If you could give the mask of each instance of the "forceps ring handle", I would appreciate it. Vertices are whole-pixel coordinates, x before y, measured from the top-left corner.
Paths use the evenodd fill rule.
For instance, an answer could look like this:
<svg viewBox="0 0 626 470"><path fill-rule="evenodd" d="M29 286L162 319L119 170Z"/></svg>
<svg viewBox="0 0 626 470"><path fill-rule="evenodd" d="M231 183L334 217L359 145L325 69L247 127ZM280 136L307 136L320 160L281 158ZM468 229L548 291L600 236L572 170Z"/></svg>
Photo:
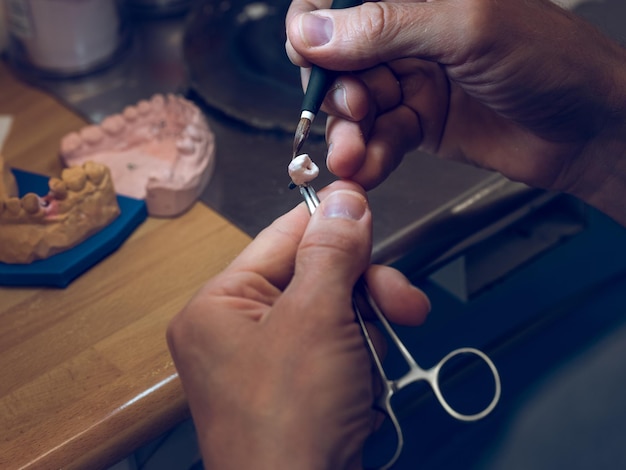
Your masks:
<svg viewBox="0 0 626 470"><path fill-rule="evenodd" d="M451 351L432 368L426 371L427 380L430 384L440 404L449 415L461 421L475 421L483 418L489 414L495 407L500 399L501 391L501 385L499 375L496 366L488 356L483 352L477 349L469 347L465 347ZM494 382L494 394L492 400L483 410L473 414L465 414L458 411L450 405L442 393L440 387L440 373L442 368L450 361L454 358L462 355L474 355L481 359L490 369ZM410 370L405 376L395 381L398 389L405 385L402 380L411 374ZM415 380L407 380L407 385Z"/></svg>
<svg viewBox="0 0 626 470"><path fill-rule="evenodd" d="M363 330L365 326L359 308L359 303L365 302L375 315L393 343L409 367L408 371L400 378L393 380L388 379L369 335L366 334L367 343L381 377L387 384L387 388L391 394L399 391L411 383L423 380L427 381L433 390L440 404L449 415L461 421L476 421L488 415L495 407L500 399L501 391L501 384L499 374L495 365L485 353L475 348L465 347L451 351L433 367L427 370L421 368L400 339L384 315L373 300L362 277L357 284L355 292L360 301L355 302L355 311ZM482 360L490 369L494 382L494 394L490 403L480 412L473 414L462 414L450 405L442 394L439 383L441 369L451 360L457 356L469 354L476 356ZM390 402L386 410L388 415L392 415Z"/></svg>

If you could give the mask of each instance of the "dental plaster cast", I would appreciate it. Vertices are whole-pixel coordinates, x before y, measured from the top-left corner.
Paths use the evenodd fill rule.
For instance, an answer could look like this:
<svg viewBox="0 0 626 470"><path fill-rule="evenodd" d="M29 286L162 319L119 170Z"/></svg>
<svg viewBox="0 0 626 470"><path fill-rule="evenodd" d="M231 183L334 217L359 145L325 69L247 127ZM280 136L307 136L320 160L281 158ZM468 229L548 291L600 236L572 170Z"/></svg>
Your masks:
<svg viewBox="0 0 626 470"><path fill-rule="evenodd" d="M0 201L5 200L10 197L16 197L18 194L18 190L17 186L16 181L12 173L6 165L3 157L0 153Z"/></svg>
<svg viewBox="0 0 626 470"><path fill-rule="evenodd" d="M314 180L319 174L319 168L311 159L308 154L303 154L293 158L288 167L289 176L295 185L300 186L308 183Z"/></svg>
<svg viewBox="0 0 626 470"><path fill-rule="evenodd" d="M21 198L14 196L9 186L0 186L0 262L15 264L26 264L38 259L44 259L69 249L78 244L108 225L121 213L109 170L103 164L88 162L79 167L64 169L60 178L50 178L49 183L49 193L41 197L33 193L27 193ZM5 173L10 173L4 165L0 165L2 172L0 180L5 181Z"/></svg>
<svg viewBox="0 0 626 470"><path fill-rule="evenodd" d="M125 196L145 200L149 214L155 216L176 216L188 209L197 199L210 179L214 164L215 143L213 134L199 108L181 96L156 94L149 100L143 100L136 105L127 107L122 113L109 116L99 125L91 125L67 135L62 139L60 152L62 161L68 166L80 165L89 160L100 162L110 168L116 191Z"/></svg>

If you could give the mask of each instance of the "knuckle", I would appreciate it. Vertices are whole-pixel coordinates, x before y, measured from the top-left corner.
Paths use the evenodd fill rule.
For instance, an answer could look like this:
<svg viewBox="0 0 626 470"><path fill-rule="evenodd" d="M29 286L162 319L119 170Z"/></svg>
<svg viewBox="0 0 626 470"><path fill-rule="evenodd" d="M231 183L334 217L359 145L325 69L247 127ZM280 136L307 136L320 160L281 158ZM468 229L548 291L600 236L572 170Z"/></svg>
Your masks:
<svg viewBox="0 0 626 470"><path fill-rule="evenodd" d="M353 229L352 230L338 231L312 234L303 240L299 250L300 261L306 263L309 267L316 266L321 270L333 269L340 265L357 264L359 259L366 259L367 248L355 233ZM363 265L367 265L364 260Z"/></svg>
<svg viewBox="0 0 626 470"><path fill-rule="evenodd" d="M199 325L203 324L211 314L211 310L206 307L207 303L206 298L210 298L217 287L216 283L219 283L219 277L212 279L206 283L198 293L177 313L172 318L169 322L166 329L166 338L169 346L175 353L177 346L184 346L197 329Z"/></svg>
<svg viewBox="0 0 626 470"><path fill-rule="evenodd" d="M371 46L394 38L399 33L402 23L401 19L397 17L396 11L383 2L366 2L361 7L360 14L355 25L355 35L360 41L362 37L366 40L363 43L364 51L371 54L372 50Z"/></svg>
<svg viewBox="0 0 626 470"><path fill-rule="evenodd" d="M498 30L498 25L501 24L501 19L498 19L497 2L485 0L473 0L463 5L459 16L465 19L457 25L460 30L460 45L465 46L459 50L476 51L481 54L494 46L494 31Z"/></svg>
<svg viewBox="0 0 626 470"><path fill-rule="evenodd" d="M184 344L187 333L189 327L189 323L185 314L185 309L183 309L170 320L166 330L166 338L169 348L174 356L177 356L177 353L179 345Z"/></svg>

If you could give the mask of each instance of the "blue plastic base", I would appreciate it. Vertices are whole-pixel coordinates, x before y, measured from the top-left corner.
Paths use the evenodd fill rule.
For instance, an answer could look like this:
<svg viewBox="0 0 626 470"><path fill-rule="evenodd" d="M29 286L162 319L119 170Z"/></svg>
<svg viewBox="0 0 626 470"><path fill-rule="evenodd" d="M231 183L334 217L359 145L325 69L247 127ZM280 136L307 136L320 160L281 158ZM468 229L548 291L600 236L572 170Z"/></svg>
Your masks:
<svg viewBox="0 0 626 470"><path fill-rule="evenodd" d="M0 285L13 286L39 286L66 287L77 277L117 249L128 237L147 217L147 209L144 201L118 195L117 197L121 212L117 219L97 233L73 248L43 260L38 260L28 264L10 264L0 263ZM48 177L19 170L13 170L20 192L20 196L28 192L44 195L48 193Z"/></svg>

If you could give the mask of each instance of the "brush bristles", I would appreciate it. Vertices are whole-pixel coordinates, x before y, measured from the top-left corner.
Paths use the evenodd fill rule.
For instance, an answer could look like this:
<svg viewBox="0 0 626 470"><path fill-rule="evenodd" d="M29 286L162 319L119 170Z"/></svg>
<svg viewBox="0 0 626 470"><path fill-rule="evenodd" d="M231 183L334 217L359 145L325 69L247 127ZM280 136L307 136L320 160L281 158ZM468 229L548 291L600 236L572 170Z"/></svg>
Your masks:
<svg viewBox="0 0 626 470"><path fill-rule="evenodd" d="M294 139L293 149L293 153L292 158L295 158L300 151L305 140L308 137L311 125L311 121L306 118L301 118L296 129Z"/></svg>

